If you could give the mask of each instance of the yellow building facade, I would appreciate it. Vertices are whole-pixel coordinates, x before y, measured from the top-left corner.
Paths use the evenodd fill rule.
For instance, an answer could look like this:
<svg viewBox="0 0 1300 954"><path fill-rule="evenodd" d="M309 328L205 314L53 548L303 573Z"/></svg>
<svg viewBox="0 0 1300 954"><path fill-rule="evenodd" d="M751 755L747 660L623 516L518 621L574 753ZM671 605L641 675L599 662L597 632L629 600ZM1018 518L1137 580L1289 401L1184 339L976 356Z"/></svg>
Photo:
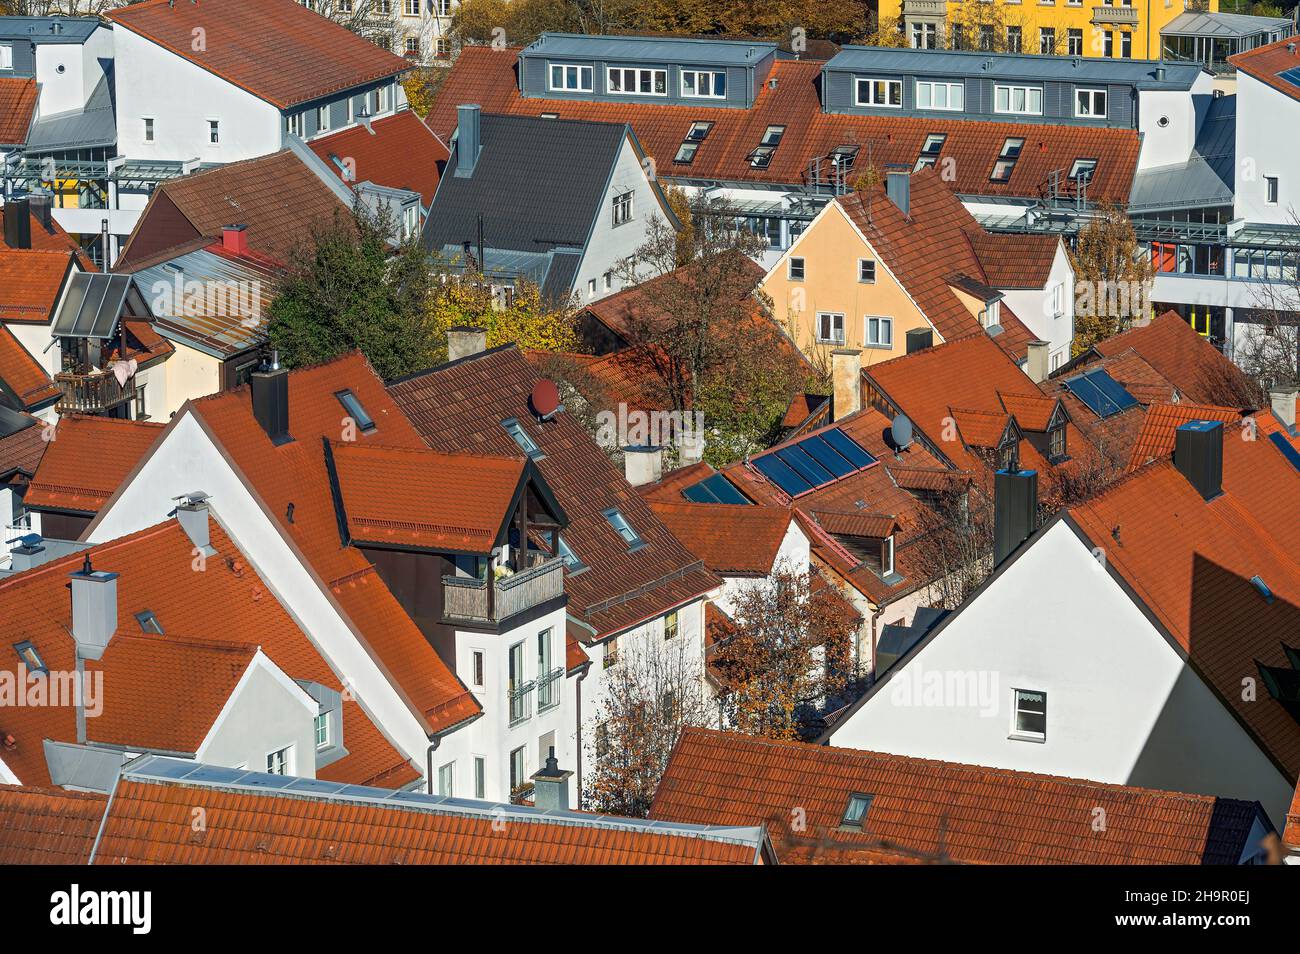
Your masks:
<svg viewBox="0 0 1300 954"><path fill-rule="evenodd" d="M1187 9L1203 12L1218 12L1219 0L879 0L878 11L882 30L897 28L910 47L919 48L963 49L1094 57L1161 58L1161 29Z"/></svg>

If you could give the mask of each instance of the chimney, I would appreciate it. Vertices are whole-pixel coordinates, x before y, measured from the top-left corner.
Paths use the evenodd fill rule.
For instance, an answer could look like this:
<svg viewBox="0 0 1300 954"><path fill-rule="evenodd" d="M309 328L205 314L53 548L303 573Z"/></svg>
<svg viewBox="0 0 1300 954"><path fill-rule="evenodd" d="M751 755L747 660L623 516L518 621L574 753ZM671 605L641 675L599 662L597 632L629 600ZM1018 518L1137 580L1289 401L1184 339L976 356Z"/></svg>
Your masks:
<svg viewBox="0 0 1300 954"><path fill-rule="evenodd" d="M99 660L117 627L118 610L117 601L117 584L118 574L94 570L88 554L81 569L71 574L72 608L72 631L79 659Z"/></svg>
<svg viewBox="0 0 1300 954"><path fill-rule="evenodd" d="M456 160L455 177L471 177L481 152L481 128L480 123L481 113L480 106L476 104L460 104L457 111L458 121L456 136Z"/></svg>
<svg viewBox="0 0 1300 954"><path fill-rule="evenodd" d="M662 475L662 456L661 447L643 446L627 446L623 448L626 481L634 487L640 486L658 481Z"/></svg>
<svg viewBox="0 0 1300 954"><path fill-rule="evenodd" d="M19 572L27 570L39 565L47 558L45 548L38 537L28 542L25 542L10 550L10 569L14 572Z"/></svg>
<svg viewBox="0 0 1300 954"><path fill-rule="evenodd" d="M1037 528L1037 471L1002 471L995 473L994 556L994 566L999 565L1019 547Z"/></svg>
<svg viewBox="0 0 1300 954"><path fill-rule="evenodd" d="M928 327L910 329L905 333L906 345L906 353L910 354L930 348L933 344L933 329Z"/></svg>
<svg viewBox="0 0 1300 954"><path fill-rule="evenodd" d="M1165 81L1166 73L1164 66L1158 66L1155 70L1155 77L1156 81L1161 82Z"/></svg>
<svg viewBox="0 0 1300 954"><path fill-rule="evenodd" d="M225 250L236 255L246 255L250 252L246 230L247 226L241 223L222 226L222 245Z"/></svg>
<svg viewBox="0 0 1300 954"><path fill-rule="evenodd" d="M270 362L251 374L250 381L254 416L274 445L279 446L292 440L289 430L288 370L279 367L278 352L272 351Z"/></svg>
<svg viewBox="0 0 1300 954"><path fill-rule="evenodd" d="M833 386L832 409L832 420L837 421L861 409L861 349L841 348L832 351L832 382Z"/></svg>
<svg viewBox="0 0 1300 954"><path fill-rule="evenodd" d="M1272 412L1289 431L1294 431L1296 423L1297 397L1297 388L1293 386L1278 386L1269 391Z"/></svg>
<svg viewBox="0 0 1300 954"><path fill-rule="evenodd" d="M486 332L484 328L468 326L457 326L449 329L447 334L448 340L448 360L453 361L478 354L486 350Z"/></svg>
<svg viewBox="0 0 1300 954"><path fill-rule="evenodd" d="M28 197L29 207L32 214L47 232L52 232L53 228L52 217L52 197L48 192L41 191L31 193Z"/></svg>
<svg viewBox="0 0 1300 954"><path fill-rule="evenodd" d="M560 770L555 754L555 748L551 746L544 767L531 776L534 786L534 806L544 811L569 811L568 781L574 772Z"/></svg>
<svg viewBox="0 0 1300 954"><path fill-rule="evenodd" d="M1223 424L1217 421L1190 421L1177 428L1173 463L1206 501L1212 499L1222 492Z"/></svg>
<svg viewBox="0 0 1300 954"><path fill-rule="evenodd" d="M208 499L209 495L202 491L196 491L179 498L176 513L177 520L195 548L206 557L214 556L217 551L211 546Z"/></svg>
<svg viewBox="0 0 1300 954"><path fill-rule="evenodd" d="M910 217L910 174L906 172L890 172L886 174L886 192L889 199L898 207L905 217Z"/></svg>
<svg viewBox="0 0 1300 954"><path fill-rule="evenodd" d="M31 249L31 235L30 204L27 198L7 200L5 204L4 225L4 241L7 246L14 249Z"/></svg>
<svg viewBox="0 0 1300 954"><path fill-rule="evenodd" d="M696 426L691 429L678 435L678 456L679 466L684 467L698 463L702 460L706 447L707 436L702 426Z"/></svg>
<svg viewBox="0 0 1300 954"><path fill-rule="evenodd" d="M1048 376L1048 351L1051 343L1040 340L1035 340L1028 343L1027 348L1027 358L1026 371L1031 380L1036 384L1045 381Z"/></svg>

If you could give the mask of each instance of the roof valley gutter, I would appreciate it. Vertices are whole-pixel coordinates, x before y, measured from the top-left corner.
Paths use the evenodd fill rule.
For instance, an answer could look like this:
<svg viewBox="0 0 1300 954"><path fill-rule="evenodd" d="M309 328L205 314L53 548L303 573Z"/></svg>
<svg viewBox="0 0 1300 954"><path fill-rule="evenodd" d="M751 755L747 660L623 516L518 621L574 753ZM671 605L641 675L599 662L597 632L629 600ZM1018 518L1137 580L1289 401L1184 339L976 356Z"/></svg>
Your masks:
<svg viewBox="0 0 1300 954"><path fill-rule="evenodd" d="M86 862L88 866L95 864L97 854L117 792L122 780L123 767L119 767L117 776L112 789L108 794L103 813L97 832Z"/></svg>

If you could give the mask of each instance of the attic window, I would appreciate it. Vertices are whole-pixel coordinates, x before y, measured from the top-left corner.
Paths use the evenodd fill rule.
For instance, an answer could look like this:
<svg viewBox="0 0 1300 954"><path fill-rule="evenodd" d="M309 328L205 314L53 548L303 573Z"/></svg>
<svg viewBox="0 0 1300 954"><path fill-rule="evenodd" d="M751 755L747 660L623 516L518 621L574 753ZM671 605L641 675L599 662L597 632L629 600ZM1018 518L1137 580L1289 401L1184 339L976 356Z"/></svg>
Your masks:
<svg viewBox="0 0 1300 954"><path fill-rule="evenodd" d="M1069 174L1069 178L1077 183L1083 183L1090 182L1094 176L1097 165L1097 159L1075 159L1071 167Z"/></svg>
<svg viewBox="0 0 1300 954"><path fill-rule="evenodd" d="M362 432L369 432L374 430L376 426L373 420L361 404L358 398L349 390L345 389L335 394L350 418Z"/></svg>
<svg viewBox="0 0 1300 954"><path fill-rule="evenodd" d="M843 171L849 169L853 164L860 149L859 145L842 144L835 147L831 152L830 157L837 170Z"/></svg>
<svg viewBox="0 0 1300 954"><path fill-rule="evenodd" d="M565 566L572 574L583 570L587 567L562 537L556 533L556 553L563 561Z"/></svg>
<svg viewBox="0 0 1300 954"><path fill-rule="evenodd" d="M1049 445L1049 460L1054 463L1062 460L1067 456L1066 426L1062 423L1051 428L1048 435Z"/></svg>
<svg viewBox="0 0 1300 954"><path fill-rule="evenodd" d="M682 142L673 160L676 163L690 165L693 161L696 153L699 147L699 143L687 140Z"/></svg>
<svg viewBox="0 0 1300 954"><path fill-rule="evenodd" d="M644 546L644 542L637 532L633 529L622 513L615 507L602 512L606 519L628 546L629 552Z"/></svg>
<svg viewBox="0 0 1300 954"><path fill-rule="evenodd" d="M994 182L1008 182L1025 142L1023 138L1012 137L1005 140L989 179Z"/></svg>
<svg viewBox="0 0 1300 954"><path fill-rule="evenodd" d="M714 124L708 121L693 122L686 136L686 141L698 143L702 142L706 139Z"/></svg>
<svg viewBox="0 0 1300 954"><path fill-rule="evenodd" d="M138 613L134 614L142 632L159 635L164 635L164 631L156 616L152 610L146 609Z"/></svg>
<svg viewBox="0 0 1300 954"><path fill-rule="evenodd" d="M874 796L870 794L855 793L850 796L840 823L840 828L851 828L865 831L866 818Z"/></svg>
<svg viewBox="0 0 1300 954"><path fill-rule="evenodd" d="M1268 604L1272 604L1274 600L1273 593L1261 576L1255 575L1250 580L1250 582Z"/></svg>
<svg viewBox="0 0 1300 954"><path fill-rule="evenodd" d="M786 127L782 125L769 125L765 130L759 144L748 156L751 167L762 169L768 167L772 157L784 134Z"/></svg>
<svg viewBox="0 0 1300 954"><path fill-rule="evenodd" d="M947 134L929 134L923 144L917 161L914 167L914 171L935 166L946 141Z"/></svg>
<svg viewBox="0 0 1300 954"><path fill-rule="evenodd" d="M48 670L41 657L31 641L23 641L14 645L14 647L21 663L31 672L48 673Z"/></svg>
<svg viewBox="0 0 1300 954"><path fill-rule="evenodd" d="M512 418L502 421L502 426L519 447L533 460L543 459L544 455L541 449L526 431L517 419Z"/></svg>

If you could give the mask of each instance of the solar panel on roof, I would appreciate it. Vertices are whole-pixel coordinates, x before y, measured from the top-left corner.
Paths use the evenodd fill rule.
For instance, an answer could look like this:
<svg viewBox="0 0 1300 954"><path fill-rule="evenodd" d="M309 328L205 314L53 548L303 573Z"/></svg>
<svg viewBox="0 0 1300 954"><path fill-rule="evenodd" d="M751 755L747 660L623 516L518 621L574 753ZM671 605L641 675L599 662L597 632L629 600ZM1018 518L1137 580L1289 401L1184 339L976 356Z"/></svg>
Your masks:
<svg viewBox="0 0 1300 954"><path fill-rule="evenodd" d="M1117 382L1104 370L1097 370L1085 374L1085 378L1090 381L1121 411L1138 404L1136 400L1122 385Z"/></svg>
<svg viewBox="0 0 1300 954"><path fill-rule="evenodd" d="M819 435L833 448L842 455L857 468L861 469L875 463L876 459L859 445L837 428L823 432Z"/></svg>
<svg viewBox="0 0 1300 954"><path fill-rule="evenodd" d="M1295 86L1300 87L1300 66L1286 70L1279 74L1279 78L1283 79Z"/></svg>
<svg viewBox="0 0 1300 954"><path fill-rule="evenodd" d="M1283 434L1279 432L1275 432L1269 435L1270 439L1297 470L1300 470L1300 453L1288 442Z"/></svg>
<svg viewBox="0 0 1300 954"><path fill-rule="evenodd" d="M68 289L56 315L52 333L57 337L110 338L115 331L131 281L128 275L77 272L71 276Z"/></svg>
<svg viewBox="0 0 1300 954"><path fill-rule="evenodd" d="M801 449L838 478L851 473L858 468L839 452L829 445L820 433L801 441L799 445Z"/></svg>
<svg viewBox="0 0 1300 954"><path fill-rule="evenodd" d="M1065 381L1065 386L1081 401L1101 418L1106 418L1135 405L1137 401L1104 370L1094 370Z"/></svg>
<svg viewBox="0 0 1300 954"><path fill-rule="evenodd" d="M761 473L774 483L789 496L794 496L810 490L814 487L801 477L787 465L778 458L772 455L765 455L754 459L752 463Z"/></svg>
<svg viewBox="0 0 1300 954"><path fill-rule="evenodd" d="M682 493L685 498L694 502L745 505L751 504L723 474L716 473L684 489Z"/></svg>
<svg viewBox="0 0 1300 954"><path fill-rule="evenodd" d="M876 463L876 459L839 429L832 429L808 436L800 441L764 454L751 460L754 466L791 497L827 484L856 471Z"/></svg>
<svg viewBox="0 0 1300 954"><path fill-rule="evenodd" d="M834 479L834 474L819 464L797 445L777 449L774 454L791 467L813 486L819 486Z"/></svg>

